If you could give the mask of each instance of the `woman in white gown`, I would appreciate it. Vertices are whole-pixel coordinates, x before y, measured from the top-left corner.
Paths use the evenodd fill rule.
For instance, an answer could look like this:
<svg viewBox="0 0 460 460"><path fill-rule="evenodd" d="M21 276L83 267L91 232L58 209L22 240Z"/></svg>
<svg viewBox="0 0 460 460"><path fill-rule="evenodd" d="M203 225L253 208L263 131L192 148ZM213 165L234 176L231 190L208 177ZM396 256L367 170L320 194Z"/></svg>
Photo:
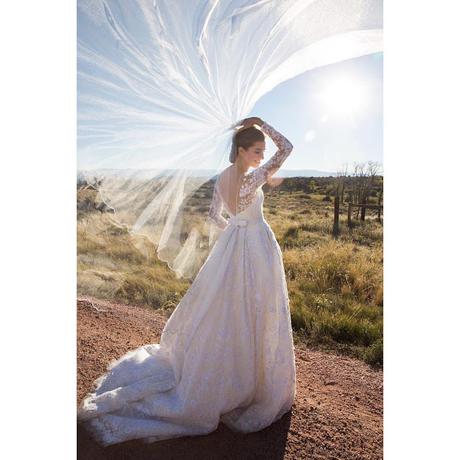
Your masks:
<svg viewBox="0 0 460 460"><path fill-rule="evenodd" d="M220 421L234 431L247 433L261 430L279 419L292 408L296 392L296 376L293 339L287 287L281 250L274 234L263 215L263 184L276 172L292 150L292 144L269 124L256 117L243 120L244 127L235 135L230 160L232 164L219 175L214 188L209 217L222 231L190 287L166 323L159 344L150 344L129 352L108 366L107 373L96 380L93 391L84 398L78 410L78 418L103 446L134 439L150 442L177 437L206 434L215 430ZM265 147L264 133L268 134L279 149L265 164L259 167ZM227 221L222 214L224 208L230 217ZM248 173L249 166L256 168Z"/></svg>

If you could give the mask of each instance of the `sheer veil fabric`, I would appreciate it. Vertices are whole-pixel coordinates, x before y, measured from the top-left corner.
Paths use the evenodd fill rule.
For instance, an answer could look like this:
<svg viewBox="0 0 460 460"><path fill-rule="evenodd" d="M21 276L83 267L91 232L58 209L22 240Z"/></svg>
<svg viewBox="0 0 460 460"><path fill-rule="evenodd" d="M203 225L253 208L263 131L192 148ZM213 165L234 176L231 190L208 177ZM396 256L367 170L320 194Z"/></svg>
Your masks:
<svg viewBox="0 0 460 460"><path fill-rule="evenodd" d="M143 247L137 242L145 238L153 244L160 259L166 262L178 277L194 278L219 235L219 228L207 219L213 182L227 166L235 125L249 114L258 100L279 84L310 69L382 50L382 0L132 0L78 0L78 171L89 183L97 182L101 200L113 211L113 220L133 235L133 244L143 253Z"/></svg>
<svg viewBox="0 0 460 460"><path fill-rule="evenodd" d="M276 153L260 166L246 173L237 187L227 162L235 126L251 111L257 101L278 84L315 67L382 50L382 2L370 0L226 0L154 1L78 0L78 41L79 117L78 148L80 172L89 180L98 180L100 197L114 210L114 220L127 227L132 235L145 235L154 243L158 256L179 276L194 280L168 320L158 343L144 345L111 362L78 407L78 418L104 446L135 439L147 442L213 432L221 421L234 431L247 433L263 429L278 420L291 408L295 398L295 362L288 294L281 249L263 213L264 192L262 188L294 150L291 142L266 121L259 127L276 146ZM236 210L229 195L236 197Z"/></svg>

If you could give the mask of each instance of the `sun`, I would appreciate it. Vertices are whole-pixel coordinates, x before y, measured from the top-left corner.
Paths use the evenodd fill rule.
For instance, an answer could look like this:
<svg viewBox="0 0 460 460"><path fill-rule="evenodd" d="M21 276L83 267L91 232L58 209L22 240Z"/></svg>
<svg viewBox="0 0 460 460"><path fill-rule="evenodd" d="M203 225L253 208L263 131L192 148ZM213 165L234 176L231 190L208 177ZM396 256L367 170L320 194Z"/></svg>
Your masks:
<svg viewBox="0 0 460 460"><path fill-rule="evenodd" d="M357 78L350 76L336 77L324 83L324 87L319 93L319 97L323 109L329 114L335 114L344 116L349 115L355 115L364 109L366 100L366 93L365 86Z"/></svg>

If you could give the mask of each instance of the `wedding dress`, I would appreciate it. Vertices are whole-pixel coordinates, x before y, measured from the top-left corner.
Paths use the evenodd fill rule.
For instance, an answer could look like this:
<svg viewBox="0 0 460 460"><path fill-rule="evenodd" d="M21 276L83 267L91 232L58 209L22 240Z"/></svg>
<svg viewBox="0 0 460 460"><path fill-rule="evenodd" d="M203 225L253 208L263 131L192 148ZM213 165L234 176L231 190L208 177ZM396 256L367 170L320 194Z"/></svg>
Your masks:
<svg viewBox="0 0 460 460"><path fill-rule="evenodd" d="M288 293L281 250L273 232L263 215L264 194L261 187L273 173L277 171L292 150L292 144L265 121L260 128L272 138L278 150L266 163L243 176L237 203L237 214L232 214L225 200L221 186L228 170L223 171L216 180L209 216L222 230L207 258L190 287L166 323L159 344L149 344L129 352L108 366L107 373L96 380L93 391L84 398L78 410L78 418L101 444L108 445L134 439L150 442L171 438L211 433L222 422L234 431L247 433L261 430L279 419L291 409L296 393L296 372ZM231 218L227 219L222 215L224 208Z"/></svg>

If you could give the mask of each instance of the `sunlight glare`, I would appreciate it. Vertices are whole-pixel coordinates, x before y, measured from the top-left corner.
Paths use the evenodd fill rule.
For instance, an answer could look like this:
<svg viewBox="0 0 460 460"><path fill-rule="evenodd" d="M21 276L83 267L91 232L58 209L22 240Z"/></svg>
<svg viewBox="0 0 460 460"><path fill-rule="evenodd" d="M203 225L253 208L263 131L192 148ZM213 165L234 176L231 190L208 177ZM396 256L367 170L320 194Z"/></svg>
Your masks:
<svg viewBox="0 0 460 460"><path fill-rule="evenodd" d="M324 88L319 95L321 102L328 113L334 113L340 115L351 115L355 114L364 107L365 95L364 85L358 79L346 76L335 78L325 83Z"/></svg>

